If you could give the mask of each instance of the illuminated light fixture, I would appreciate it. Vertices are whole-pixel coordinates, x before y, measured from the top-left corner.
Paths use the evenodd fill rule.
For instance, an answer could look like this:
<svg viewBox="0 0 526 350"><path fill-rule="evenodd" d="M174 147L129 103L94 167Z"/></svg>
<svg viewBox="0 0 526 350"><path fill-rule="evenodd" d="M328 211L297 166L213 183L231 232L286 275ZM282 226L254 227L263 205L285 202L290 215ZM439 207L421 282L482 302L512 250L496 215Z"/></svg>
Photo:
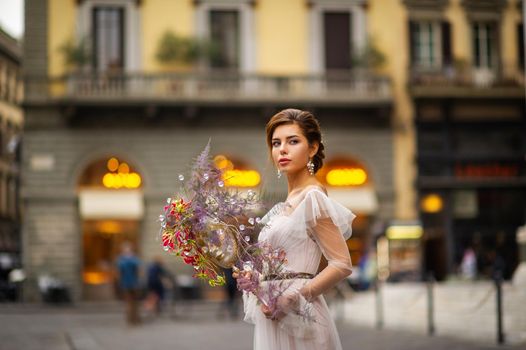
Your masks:
<svg viewBox="0 0 526 350"><path fill-rule="evenodd" d="M261 179L260 175L257 171L253 170L228 170L224 172L223 177L226 186L233 187L254 187L259 184Z"/></svg>
<svg viewBox="0 0 526 350"><path fill-rule="evenodd" d="M334 186L355 186L362 185L366 182L367 178L367 174L364 169L358 168L341 168L337 169L333 169L328 172L326 176L326 181L329 185Z"/></svg>
<svg viewBox="0 0 526 350"><path fill-rule="evenodd" d="M134 172L130 172L130 168L128 164L124 162L120 163L117 158L113 157L107 161L107 167L110 171L103 176L102 181L103 186L107 188L119 189L122 188L134 189L139 188L142 182L140 175Z"/></svg>
<svg viewBox="0 0 526 350"><path fill-rule="evenodd" d="M122 174L113 174L114 176L114 188L118 189L122 187L123 187L123 179L124 181Z"/></svg>
<svg viewBox="0 0 526 350"><path fill-rule="evenodd" d="M97 230L105 234L118 234L122 232L122 228L120 224L118 222L114 221L103 221L97 224Z"/></svg>
<svg viewBox="0 0 526 350"><path fill-rule="evenodd" d="M223 155L216 155L218 156L214 157L214 163L216 167L217 168L221 170L233 170L234 168L233 163L227 158Z"/></svg>
<svg viewBox="0 0 526 350"><path fill-rule="evenodd" d="M136 188L140 187L142 181L140 176L136 173L132 173L128 175L127 183L130 188Z"/></svg>
<svg viewBox="0 0 526 350"><path fill-rule="evenodd" d="M112 158L108 160L107 165L108 170L111 172L116 172L119 167L119 162L117 158L113 157Z"/></svg>
<svg viewBox="0 0 526 350"><path fill-rule="evenodd" d="M133 172L129 174L120 174L108 173L104 175L103 180L103 185L107 188L112 188L116 189L123 188L134 189L140 187L142 180L139 174Z"/></svg>
<svg viewBox="0 0 526 350"><path fill-rule="evenodd" d="M442 197L437 194L428 194L423 198L421 202L421 206L422 210L426 213L436 213L441 211L443 207L443 202Z"/></svg>
<svg viewBox="0 0 526 350"><path fill-rule="evenodd" d="M103 183L104 187L109 188L113 188L114 184L114 176L115 174L110 173L106 173L103 178Z"/></svg>
<svg viewBox="0 0 526 350"><path fill-rule="evenodd" d="M223 172L223 180L227 187L254 187L258 185L261 180L261 176L256 170L234 169L233 162L223 155L218 155L214 157L214 163L215 167Z"/></svg>
<svg viewBox="0 0 526 350"><path fill-rule="evenodd" d="M98 285L106 283L108 283L110 280L108 273L102 272L97 272L91 271L93 272L84 272L83 275L83 281L87 284L91 284Z"/></svg>
<svg viewBox="0 0 526 350"><path fill-rule="evenodd" d="M122 173L125 174L129 173L130 169L129 170L129 165L125 163L121 163L118 168L118 173Z"/></svg>
<svg viewBox="0 0 526 350"><path fill-rule="evenodd" d="M415 239L420 239L423 234L423 230L421 226L417 225L395 225L387 228L386 234L389 239L392 240Z"/></svg>

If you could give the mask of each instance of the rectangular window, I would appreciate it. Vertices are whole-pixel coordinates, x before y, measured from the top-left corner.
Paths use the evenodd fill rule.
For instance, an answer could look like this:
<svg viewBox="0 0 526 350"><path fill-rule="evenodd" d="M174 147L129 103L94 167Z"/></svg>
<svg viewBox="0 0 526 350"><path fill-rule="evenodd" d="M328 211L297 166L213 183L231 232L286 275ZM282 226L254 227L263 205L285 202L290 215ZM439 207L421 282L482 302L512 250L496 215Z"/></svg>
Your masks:
<svg viewBox="0 0 526 350"><path fill-rule="evenodd" d="M212 10L209 16L210 26L210 38L216 49L216 51L212 58L210 63L213 68L230 69L238 69L240 65L240 41L239 12L236 10Z"/></svg>
<svg viewBox="0 0 526 350"><path fill-rule="evenodd" d="M496 69L498 63L497 30L497 26L495 22L477 22L472 24L473 36L473 51L475 66L478 68Z"/></svg>
<svg viewBox="0 0 526 350"><path fill-rule="evenodd" d="M102 6L93 8L93 15L92 19L93 27L93 64L96 70L103 71L117 69L122 69L124 66L124 48L125 44L124 35L124 8L118 7L112 7Z"/></svg>
<svg viewBox="0 0 526 350"><path fill-rule="evenodd" d="M441 22L437 21L420 21L416 22L412 22L411 29L411 42L413 54L414 66L421 68L439 68L442 64L442 33Z"/></svg>
<svg viewBox="0 0 526 350"><path fill-rule="evenodd" d="M325 66L326 70L345 70L351 68L351 14L348 12L325 12L323 17L324 21L325 62Z"/></svg>

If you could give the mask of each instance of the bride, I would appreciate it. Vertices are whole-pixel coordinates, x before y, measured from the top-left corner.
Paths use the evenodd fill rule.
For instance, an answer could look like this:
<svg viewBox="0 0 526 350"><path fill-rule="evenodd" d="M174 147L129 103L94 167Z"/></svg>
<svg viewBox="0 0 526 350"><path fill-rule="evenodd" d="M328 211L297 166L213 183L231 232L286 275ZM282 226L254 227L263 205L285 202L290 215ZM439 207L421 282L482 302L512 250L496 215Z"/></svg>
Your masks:
<svg viewBox="0 0 526 350"><path fill-rule="evenodd" d="M272 117L266 127L267 143L279 177L285 173L288 184L288 196L285 202L277 204L262 220L266 225L259 235L258 239L268 241L273 247L285 249L287 256L287 273L279 277L290 281L290 287L278 300L278 308L273 310L263 304L258 304L254 294L243 293L245 315L245 321L255 324L254 337L254 350L331 349L343 349L334 323L329 313L323 294L351 274L351 260L345 240L351 236L351 225L355 215L340 204L328 198L326 190L314 175L323 166L324 150L319 123L310 112L294 109L285 109ZM316 275L322 254L327 258L328 266ZM311 319L306 321L297 311L310 309ZM241 272L235 275L241 288L246 276ZM275 277L267 276L270 283L275 283Z"/></svg>

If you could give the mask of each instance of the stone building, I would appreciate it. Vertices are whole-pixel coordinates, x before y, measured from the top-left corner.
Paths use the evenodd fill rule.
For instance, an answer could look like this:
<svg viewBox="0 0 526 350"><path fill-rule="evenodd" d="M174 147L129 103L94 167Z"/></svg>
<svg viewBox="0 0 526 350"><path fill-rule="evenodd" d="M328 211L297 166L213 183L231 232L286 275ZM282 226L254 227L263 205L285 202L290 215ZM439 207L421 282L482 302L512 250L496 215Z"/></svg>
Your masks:
<svg viewBox="0 0 526 350"><path fill-rule="evenodd" d="M255 170L262 182L249 184L277 199L286 197L285 180L278 181L268 158L264 132L265 122L277 111L286 107L308 108L319 117L323 128L327 153L325 172L359 173L359 177L338 176L339 180L328 184L331 195L358 214L349 248L356 262L371 243L373 226L377 220L389 220L395 215L398 195L407 196L406 192L395 192L392 117L394 100L389 79L377 73L363 54L368 46L368 1L244 0L199 1L121 0L27 0L26 5L25 64L26 98L25 103L26 123L23 158L24 264L29 276L26 290L28 299L37 299L36 281L41 274L51 274L69 285L75 300L113 298L112 266L121 241L132 239L141 258L146 262L162 252L156 237L159 227L157 219L166 197L173 193L191 161L211 138L213 156L223 155L240 171ZM161 58L160 49L163 45L179 50L181 46L202 44L206 39L215 49L196 56L183 53ZM192 272L165 256L171 267L181 276Z"/></svg>
<svg viewBox="0 0 526 350"><path fill-rule="evenodd" d="M4 298L10 299L14 298L13 292L9 292L8 275L14 268L20 267L21 261L21 206L19 201L21 152L20 143L22 137L23 121L23 113L21 105L22 97L21 70L21 49L18 41L5 32L0 27L0 285L0 300Z"/></svg>

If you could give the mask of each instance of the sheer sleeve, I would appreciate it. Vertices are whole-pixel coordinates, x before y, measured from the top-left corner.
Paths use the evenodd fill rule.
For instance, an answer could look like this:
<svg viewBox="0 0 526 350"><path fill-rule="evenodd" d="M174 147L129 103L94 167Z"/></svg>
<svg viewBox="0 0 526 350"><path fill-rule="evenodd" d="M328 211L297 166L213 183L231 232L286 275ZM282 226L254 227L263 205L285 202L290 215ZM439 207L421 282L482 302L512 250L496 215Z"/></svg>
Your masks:
<svg viewBox="0 0 526 350"><path fill-rule="evenodd" d="M311 301L333 287L352 272L352 264L346 241L352 234L351 224L355 217L353 213L346 208L331 200L321 191L315 190L308 193L302 204L306 207L304 209L307 232L314 240L317 243L328 262L328 266L302 288L301 294L307 301Z"/></svg>

